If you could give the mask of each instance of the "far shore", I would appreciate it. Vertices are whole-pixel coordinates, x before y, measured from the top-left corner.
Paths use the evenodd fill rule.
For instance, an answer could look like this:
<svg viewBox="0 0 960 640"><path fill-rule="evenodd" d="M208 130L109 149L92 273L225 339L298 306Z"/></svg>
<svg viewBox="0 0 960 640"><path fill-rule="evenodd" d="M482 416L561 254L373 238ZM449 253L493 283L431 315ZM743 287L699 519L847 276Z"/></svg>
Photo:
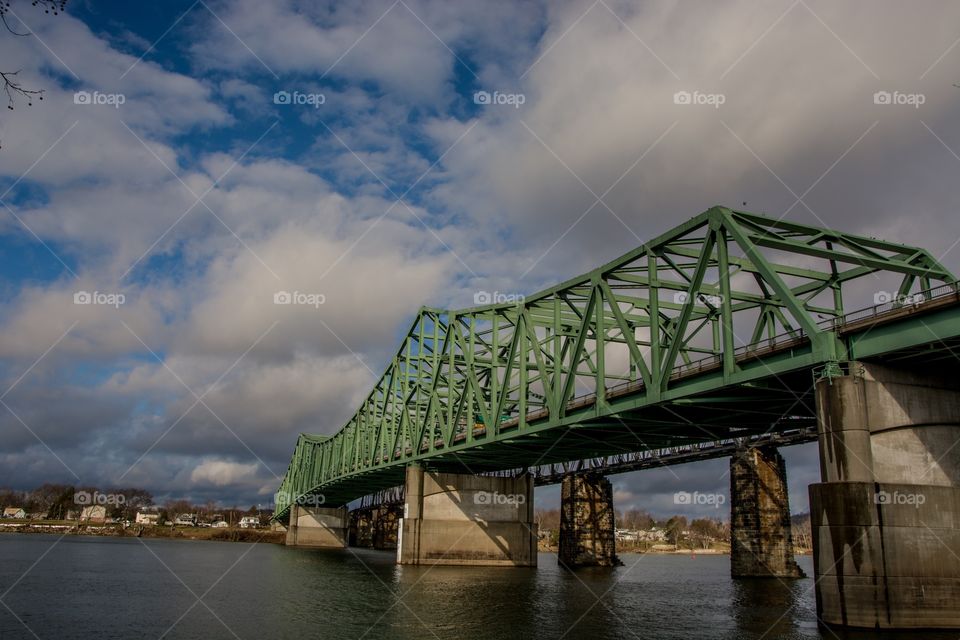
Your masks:
<svg viewBox="0 0 960 640"><path fill-rule="evenodd" d="M120 524L79 523L75 521L31 521L19 523L8 522L0 522L0 533L31 533L115 537L130 537L233 542L261 542L279 544L285 543L285 533L264 528L258 529L189 527L160 525L133 525L125 527Z"/></svg>

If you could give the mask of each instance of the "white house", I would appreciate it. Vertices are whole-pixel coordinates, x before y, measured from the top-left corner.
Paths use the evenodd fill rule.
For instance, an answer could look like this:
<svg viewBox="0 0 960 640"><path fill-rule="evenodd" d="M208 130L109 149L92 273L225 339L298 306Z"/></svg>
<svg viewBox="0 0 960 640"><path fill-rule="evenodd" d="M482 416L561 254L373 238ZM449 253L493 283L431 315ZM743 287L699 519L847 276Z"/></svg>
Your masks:
<svg viewBox="0 0 960 640"><path fill-rule="evenodd" d="M156 525L159 520L159 513L145 512L141 511L136 514L135 519L135 524L148 525Z"/></svg>
<svg viewBox="0 0 960 640"><path fill-rule="evenodd" d="M106 507L103 505L92 505L84 507L80 515L80 521L84 522L104 523L107 519Z"/></svg>
<svg viewBox="0 0 960 640"><path fill-rule="evenodd" d="M260 525L259 518L252 516L247 516L242 518L239 523L240 528L258 528Z"/></svg>
<svg viewBox="0 0 960 640"><path fill-rule="evenodd" d="M3 512L3 518L26 519L27 515L23 508L17 507L6 507Z"/></svg>

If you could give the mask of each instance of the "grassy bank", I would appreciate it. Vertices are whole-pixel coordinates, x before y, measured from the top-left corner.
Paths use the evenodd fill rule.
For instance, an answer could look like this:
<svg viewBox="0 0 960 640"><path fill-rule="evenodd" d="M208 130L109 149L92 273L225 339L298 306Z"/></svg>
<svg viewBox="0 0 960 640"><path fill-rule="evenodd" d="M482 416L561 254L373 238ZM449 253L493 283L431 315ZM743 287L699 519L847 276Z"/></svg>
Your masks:
<svg viewBox="0 0 960 640"><path fill-rule="evenodd" d="M118 524L80 524L70 521L33 521L21 523L0 522L0 532L27 533L37 533L117 537L130 537L239 542L261 542L281 544L285 541L285 533L263 529L213 528L157 526L143 526L135 525L125 528Z"/></svg>

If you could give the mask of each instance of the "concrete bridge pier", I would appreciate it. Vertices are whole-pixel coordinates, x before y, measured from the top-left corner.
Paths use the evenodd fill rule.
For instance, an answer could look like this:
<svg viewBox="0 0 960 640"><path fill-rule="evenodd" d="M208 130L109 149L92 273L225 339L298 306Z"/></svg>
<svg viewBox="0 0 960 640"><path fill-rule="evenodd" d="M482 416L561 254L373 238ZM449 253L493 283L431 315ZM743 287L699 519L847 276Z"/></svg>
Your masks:
<svg viewBox="0 0 960 640"><path fill-rule="evenodd" d="M295 504L291 507L285 545L289 546L326 548L346 548L347 542L349 517L345 507L336 508L309 506Z"/></svg>
<svg viewBox="0 0 960 640"><path fill-rule="evenodd" d="M785 463L775 446L740 448L730 459L731 532L731 575L736 578L761 577L794 578L806 577L794 558Z"/></svg>
<svg viewBox="0 0 960 640"><path fill-rule="evenodd" d="M559 537L558 563L568 569L584 566L618 566L622 564L616 555L615 540L615 518L611 483L602 474L587 474L567 475L563 480L561 488L561 517Z"/></svg>
<svg viewBox="0 0 960 640"><path fill-rule="evenodd" d="M418 465L409 465L406 472L405 505L399 528L398 563L413 565L437 564L450 565L537 566L537 532L533 517L533 479L529 475L513 478L480 476L426 471Z"/></svg>
<svg viewBox="0 0 960 640"><path fill-rule="evenodd" d="M960 388L955 375L939 375L853 362L842 375L818 380L816 390L822 482L810 486L810 494L818 619L827 624L873 628L960 628L960 445Z"/></svg>

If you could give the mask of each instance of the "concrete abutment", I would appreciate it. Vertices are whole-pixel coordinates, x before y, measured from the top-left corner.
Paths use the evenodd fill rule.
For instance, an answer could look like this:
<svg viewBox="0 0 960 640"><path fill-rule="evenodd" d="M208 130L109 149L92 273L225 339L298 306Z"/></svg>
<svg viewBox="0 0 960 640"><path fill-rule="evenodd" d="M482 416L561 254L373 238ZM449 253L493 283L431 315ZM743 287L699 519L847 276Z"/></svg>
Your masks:
<svg viewBox="0 0 960 640"><path fill-rule="evenodd" d="M345 507L336 508L309 506L294 504L291 508L285 544L289 546L324 548L345 548L347 544L348 522L348 514Z"/></svg>

